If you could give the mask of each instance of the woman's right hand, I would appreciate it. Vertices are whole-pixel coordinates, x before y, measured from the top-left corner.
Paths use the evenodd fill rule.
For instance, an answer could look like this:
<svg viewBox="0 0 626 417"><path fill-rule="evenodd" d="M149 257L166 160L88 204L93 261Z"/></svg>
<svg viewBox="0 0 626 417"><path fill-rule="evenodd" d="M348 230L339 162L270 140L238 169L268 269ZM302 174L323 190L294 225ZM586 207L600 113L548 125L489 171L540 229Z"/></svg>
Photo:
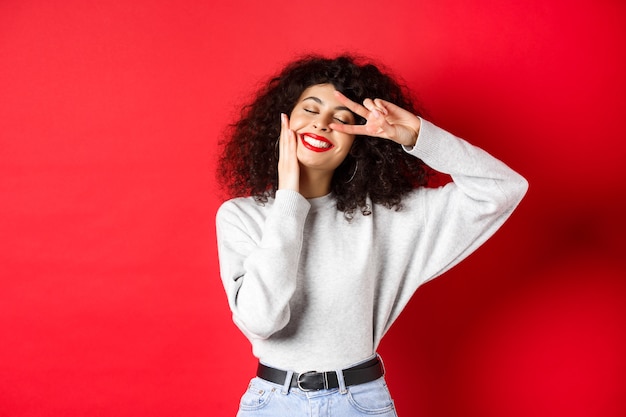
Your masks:
<svg viewBox="0 0 626 417"><path fill-rule="evenodd" d="M287 189L299 192L299 164L297 156L297 140L295 132L289 128L289 120L287 114L281 113L281 133L279 139L278 181L278 189Z"/></svg>

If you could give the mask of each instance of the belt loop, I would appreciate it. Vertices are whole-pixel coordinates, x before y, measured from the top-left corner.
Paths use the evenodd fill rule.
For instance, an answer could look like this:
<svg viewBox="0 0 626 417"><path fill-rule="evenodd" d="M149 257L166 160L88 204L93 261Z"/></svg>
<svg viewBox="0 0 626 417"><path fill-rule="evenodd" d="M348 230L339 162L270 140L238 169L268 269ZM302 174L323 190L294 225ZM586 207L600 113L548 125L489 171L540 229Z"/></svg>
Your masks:
<svg viewBox="0 0 626 417"><path fill-rule="evenodd" d="M380 365L382 369L383 375L387 374L386 373L386 371L384 363L380 354L376 353L376 355L380 363Z"/></svg>
<svg viewBox="0 0 626 417"><path fill-rule="evenodd" d="M347 394L348 391L345 383L343 371L341 370L336 370L335 373L336 373L339 387L339 393L343 395Z"/></svg>
<svg viewBox="0 0 626 417"><path fill-rule="evenodd" d="M291 388L291 383L294 372L290 370L291 371L286 371L286 376L281 392L281 394L285 395L289 394L290 386Z"/></svg>

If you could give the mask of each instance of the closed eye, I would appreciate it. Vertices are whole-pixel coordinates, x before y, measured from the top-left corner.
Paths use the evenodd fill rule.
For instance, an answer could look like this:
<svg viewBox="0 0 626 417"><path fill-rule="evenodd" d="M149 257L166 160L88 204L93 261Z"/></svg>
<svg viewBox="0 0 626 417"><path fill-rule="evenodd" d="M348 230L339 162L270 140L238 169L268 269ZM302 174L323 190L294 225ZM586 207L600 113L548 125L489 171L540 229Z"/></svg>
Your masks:
<svg viewBox="0 0 626 417"><path fill-rule="evenodd" d="M351 120L347 117L343 116L344 117L338 116L334 116L334 120L342 124L350 124ZM319 114L319 111L315 109L302 107L304 108L303 109L306 113L313 114Z"/></svg>

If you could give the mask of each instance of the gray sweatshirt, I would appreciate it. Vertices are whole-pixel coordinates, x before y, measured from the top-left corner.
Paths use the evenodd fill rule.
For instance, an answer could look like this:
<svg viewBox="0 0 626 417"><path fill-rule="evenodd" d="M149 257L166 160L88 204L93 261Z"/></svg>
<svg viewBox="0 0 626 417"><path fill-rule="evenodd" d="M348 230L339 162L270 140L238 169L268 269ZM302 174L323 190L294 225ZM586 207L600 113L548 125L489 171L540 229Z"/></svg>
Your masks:
<svg viewBox="0 0 626 417"><path fill-rule="evenodd" d="M450 174L453 181L440 188L417 188L405 197L400 211L370 203L371 215L356 214L350 223L337 208L332 194L308 200L295 191L278 190L275 198L262 205L250 197L230 199L219 208L216 218L218 247L221 276L235 323L251 342L254 355L264 363L277 368L298 372L342 369L372 356L384 335L420 285L442 274L466 257L492 236L511 214L526 192L528 185L524 178L484 151L423 120L416 146L405 150L438 171Z"/></svg>

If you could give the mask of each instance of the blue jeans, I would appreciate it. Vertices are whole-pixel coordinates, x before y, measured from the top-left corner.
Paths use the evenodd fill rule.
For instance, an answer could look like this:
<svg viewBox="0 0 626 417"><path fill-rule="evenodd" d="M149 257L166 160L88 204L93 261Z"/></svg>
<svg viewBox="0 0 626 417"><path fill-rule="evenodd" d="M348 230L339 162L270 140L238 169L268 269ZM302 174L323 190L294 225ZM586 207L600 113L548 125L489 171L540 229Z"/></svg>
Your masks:
<svg viewBox="0 0 626 417"><path fill-rule="evenodd" d="M305 392L297 388L290 388L287 383L283 386L257 378L252 379L245 394L242 396L237 417L360 417L364 416L397 417L394 405L387 387L384 377L367 383L346 387L341 376L339 379L339 388L325 390Z"/></svg>

